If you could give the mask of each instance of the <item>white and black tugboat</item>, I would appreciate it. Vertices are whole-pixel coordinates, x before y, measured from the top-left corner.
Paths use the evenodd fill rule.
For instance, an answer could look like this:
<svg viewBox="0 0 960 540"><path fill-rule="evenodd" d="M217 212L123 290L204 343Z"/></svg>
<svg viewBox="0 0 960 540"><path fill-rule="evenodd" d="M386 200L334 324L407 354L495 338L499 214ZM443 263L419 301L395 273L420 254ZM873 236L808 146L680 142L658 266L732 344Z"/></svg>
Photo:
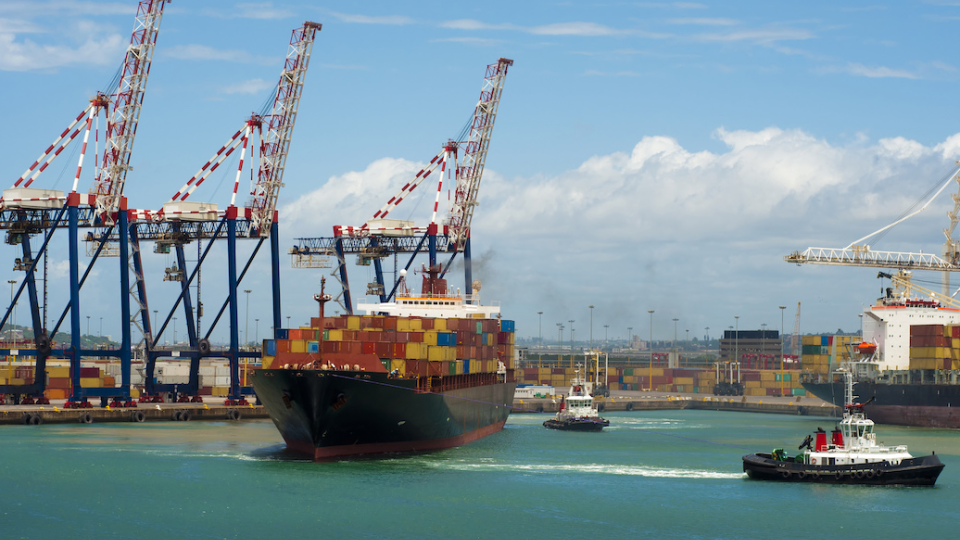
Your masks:
<svg viewBox="0 0 960 540"><path fill-rule="evenodd" d="M819 428L814 437L808 435L797 449L804 450L795 457L785 455L784 449L776 449L770 453L757 453L743 456L743 470L751 479L842 484L899 485L934 485L944 466L936 455L913 457L904 445L889 447L877 443L873 421L866 417L863 410L864 404L854 403L853 388L853 378L850 369L843 369L846 397L843 417L832 432L829 441L825 431Z"/></svg>
<svg viewBox="0 0 960 540"><path fill-rule="evenodd" d="M575 431L601 431L603 427L609 426L609 421L600 417L598 409L594 403L593 398L587 390L585 384L580 377L580 371L578 368L571 384L569 395L561 398L560 408L555 417L544 422L545 427L553 429Z"/></svg>

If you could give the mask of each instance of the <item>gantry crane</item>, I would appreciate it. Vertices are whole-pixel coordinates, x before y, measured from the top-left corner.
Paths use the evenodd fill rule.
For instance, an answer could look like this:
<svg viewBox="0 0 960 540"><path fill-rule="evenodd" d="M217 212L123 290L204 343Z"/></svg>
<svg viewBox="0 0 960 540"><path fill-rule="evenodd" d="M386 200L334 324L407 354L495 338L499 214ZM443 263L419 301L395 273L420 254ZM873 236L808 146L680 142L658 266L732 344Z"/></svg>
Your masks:
<svg viewBox="0 0 960 540"><path fill-rule="evenodd" d="M14 184L12 188L4 191L0 211L0 228L7 229L7 243L21 245L22 255L15 268L25 270L26 274L0 325L4 325L24 288L28 289L36 350L18 350L17 354L37 357L35 384L16 387L0 386L0 392L27 396L27 402L44 401L46 359L53 353L51 345L65 317L70 313L71 346L58 352L70 358L73 392L66 406L89 406L85 397L114 398L114 405L130 405L130 335L128 326L123 326L121 348L116 351L99 351L80 350L80 287L94 265L92 260L81 280L79 273L78 227L104 227L125 229L127 225L123 190L153 55L166 0L140 0L130 44L126 52L117 89L111 94L97 93L84 110L54 141ZM38 258L45 256L54 231L68 227L70 300L54 328L48 334L40 315L35 273ZM32 183L78 135L82 128L85 134L71 193L58 191L30 187ZM121 364L121 388L82 388L80 380L80 356L118 356ZM90 195L77 192L93 121L101 112L107 115L105 146L100 168L95 173L95 187ZM44 233L44 240L36 255L31 249L30 236ZM123 294L121 310L128 319L128 305ZM127 275L121 270L121 287L125 290ZM121 255L126 253L126 241L120 244ZM86 116L85 128L78 127Z"/></svg>
<svg viewBox="0 0 960 540"><path fill-rule="evenodd" d="M293 30L288 51L270 109L251 115L234 135L158 211L131 210L129 237L132 247L131 268L136 280L130 292L138 308L130 323L141 329L146 357L146 394L155 400L160 392L172 392L180 395L181 400L199 401L199 362L202 357L226 357L230 360L231 389L227 404L245 403L242 395L251 391L240 387L239 359L249 357L259 358L260 353L240 350L238 331L238 287L264 242L270 240L272 260L273 327L277 333L281 329L278 220L276 205L307 71L316 34L321 28L321 24L307 21L300 27ZM141 241L154 241L156 252L169 253L172 247L176 253L177 265L174 272L167 268L167 280L181 283L179 293L155 336L151 320L139 246ZM198 300L195 311L190 289L217 239L226 239L228 256L228 294L205 335L200 337L199 321L202 307ZM185 385L155 384L154 377L156 359L172 354L159 348L161 336L182 305L190 348L176 351L177 356L191 358L190 381ZM240 157L229 206L222 213L214 203L187 201L198 187L239 147ZM254 150L250 145L251 138L258 139L257 180L252 189L250 202L244 207L237 207L237 194L248 148L252 167ZM228 351L213 351L208 340L227 309L230 329L230 345ZM236 242L238 238L254 239L258 242L238 277ZM189 275L183 246L195 240L207 243Z"/></svg>
<svg viewBox="0 0 960 540"><path fill-rule="evenodd" d="M950 223L948 228L942 229L945 236L941 257L931 253L879 251L873 250L863 242L924 211L952 182L946 181L933 195L929 200L918 209L888 225L866 236L851 243L844 248L826 248L810 247L802 252L796 251L783 258L786 262L798 264L814 264L898 269L903 270L929 270L942 272L942 295L950 295L950 272L960 271L960 240L955 236L960 214L960 186L957 194L953 196L954 206L952 211L948 212ZM960 169L956 169L947 177L960 185Z"/></svg>
<svg viewBox="0 0 960 540"><path fill-rule="evenodd" d="M375 282L368 284L367 294L378 296L381 302L387 302L395 295L401 282L400 271L388 292L381 262L386 257L402 253L412 254L404 269L408 271L418 254L426 250L429 256L429 272L442 278L450 268L457 254L463 253L466 291L468 300L478 286L472 279L470 244L471 223L506 75L514 60L501 58L495 63L487 66L480 96L468 127L454 140L449 140L424 168L362 226L334 226L334 236L323 238L299 238L295 247L290 250L294 268L330 268L330 260L336 260L336 268L331 275L339 279L342 291L335 299L347 313L354 313L346 266L346 254L356 254L360 265L374 264ZM388 219L388 214L439 168L440 172L431 221L427 227L418 227L411 221ZM442 224L437 219L444 174L454 173L455 197L448 216ZM443 267L437 265L437 253L449 253L450 257ZM456 159L462 151L462 160Z"/></svg>

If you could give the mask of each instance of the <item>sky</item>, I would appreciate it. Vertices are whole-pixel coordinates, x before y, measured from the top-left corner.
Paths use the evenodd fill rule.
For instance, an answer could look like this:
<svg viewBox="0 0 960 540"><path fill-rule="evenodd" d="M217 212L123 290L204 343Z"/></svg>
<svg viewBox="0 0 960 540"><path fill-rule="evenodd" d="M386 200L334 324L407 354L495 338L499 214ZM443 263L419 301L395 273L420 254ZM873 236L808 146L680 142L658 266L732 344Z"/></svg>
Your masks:
<svg viewBox="0 0 960 540"><path fill-rule="evenodd" d="M165 8L125 189L131 207L158 209L272 95L293 30L307 20L324 24L315 41L278 205L283 252L301 237L331 237L333 225L362 225L470 120L487 66L503 56L514 60L506 80L473 221L474 278L481 280L483 301L498 302L521 336L557 340L559 323L579 341L641 337L657 339L715 336L728 327L792 331L799 302L801 334L857 330L859 312L877 298L881 285L874 269L787 264L783 256L811 246L840 248L895 221L955 171L960 152L956 87L960 74L951 32L960 17L960 1L849 2L698 2L488 1L483 3L296 1L252 2L177 0ZM6 120L0 150L0 173L13 183L99 91L106 91L123 58L137 5L134 0L3 0L0 4L0 91ZM922 213L869 242L874 250L941 252L956 181ZM119 336L118 259L97 262L80 301L91 332ZM244 335L263 339L271 326L269 260L264 252L241 287L253 291L240 300L240 324ZM287 254L282 255L282 312L296 327L314 314L322 270L292 269ZM225 294L225 253L217 247L201 274L206 325ZM146 254L150 308L169 313L176 284L161 280L171 256ZM51 318L66 306L66 243L52 243L48 294ZM69 190L79 154L68 149L37 181L36 187ZM228 205L236 162L230 161L190 199ZM405 201L391 216L427 224L435 187ZM351 263L349 270L356 303L373 274ZM2 244L6 280L24 278L11 270L18 249ZM917 274L920 283L938 290L939 274ZM94 184L89 170L81 180L82 191ZM27 304L19 303L18 322L26 320ZM249 256L253 242L243 242L240 257ZM462 274L454 274L450 284L463 287ZM221 324L213 339L227 339Z"/></svg>

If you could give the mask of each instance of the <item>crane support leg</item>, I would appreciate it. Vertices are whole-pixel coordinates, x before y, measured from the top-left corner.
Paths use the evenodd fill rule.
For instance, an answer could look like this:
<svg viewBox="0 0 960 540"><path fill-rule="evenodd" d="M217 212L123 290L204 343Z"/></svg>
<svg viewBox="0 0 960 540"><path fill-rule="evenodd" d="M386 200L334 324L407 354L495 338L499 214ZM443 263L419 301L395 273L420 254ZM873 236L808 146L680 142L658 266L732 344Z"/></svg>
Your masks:
<svg viewBox="0 0 960 540"><path fill-rule="evenodd" d="M465 290L469 298L471 298L473 294L472 262L470 237L468 235L464 242L464 261L465 283ZM473 303L473 299L469 299L466 303Z"/></svg>
<svg viewBox="0 0 960 540"><path fill-rule="evenodd" d="M280 280L280 259L278 222L275 218L271 226L270 238L271 248L271 266L272 288L272 310L274 334L274 339L279 338L279 331L282 327L281 299Z"/></svg>
<svg viewBox="0 0 960 540"><path fill-rule="evenodd" d="M130 398L131 372L131 343L132 343L130 326L129 263L129 241L128 230L129 226L127 213L123 205L118 213L119 217L119 254L121 319L121 344L120 351L121 385L122 398L129 402Z"/></svg>
<svg viewBox="0 0 960 540"><path fill-rule="evenodd" d="M239 349L238 322L237 281L236 248L236 209L233 207L228 210L227 224L228 234L228 275L229 297L230 341L230 369L231 383L229 396L231 400L240 400ZM234 215L229 215L232 209Z"/></svg>
<svg viewBox="0 0 960 540"><path fill-rule="evenodd" d="M73 389L70 401L75 402L84 399L80 379L81 356L80 311L79 276L78 217L79 195L75 192L68 194L67 202L68 208L69 232L68 240L69 248L69 276L70 298L71 338L71 373Z"/></svg>
<svg viewBox="0 0 960 540"><path fill-rule="evenodd" d="M342 237L338 237L335 243L335 247L339 263L340 280L343 288L344 306L345 310L348 315L353 315L353 308L346 268L343 241Z"/></svg>
<svg viewBox="0 0 960 540"><path fill-rule="evenodd" d="M386 298L384 278L382 266L382 261L379 257L374 259L375 279L379 286L381 291L379 295L380 302L386 302ZM371 243L373 247L377 247L378 243L375 238L371 238Z"/></svg>

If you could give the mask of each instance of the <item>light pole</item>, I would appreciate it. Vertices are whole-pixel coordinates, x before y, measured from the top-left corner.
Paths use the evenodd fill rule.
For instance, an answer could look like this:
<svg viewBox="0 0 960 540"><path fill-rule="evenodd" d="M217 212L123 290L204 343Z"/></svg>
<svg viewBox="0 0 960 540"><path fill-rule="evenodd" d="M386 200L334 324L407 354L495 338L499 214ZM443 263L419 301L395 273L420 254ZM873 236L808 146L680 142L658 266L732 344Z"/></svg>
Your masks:
<svg viewBox="0 0 960 540"><path fill-rule="evenodd" d="M176 327L177 317L173 317L173 346L175 347L177 343L176 331Z"/></svg>
<svg viewBox="0 0 960 540"><path fill-rule="evenodd" d="M86 316L88 324L87 325L87 336L91 335L90 334L90 330L89 325L90 327L90 322L91 316Z"/></svg>
<svg viewBox="0 0 960 540"><path fill-rule="evenodd" d="M761 323L761 354L765 354L765 334L767 323ZM760 355L758 355L758 363L760 360ZM758 369L762 369L759 367L758 365Z"/></svg>
<svg viewBox="0 0 960 540"><path fill-rule="evenodd" d="M571 333L570 338L571 353L570 360L571 364L570 365L571 369L575 366L573 365L574 361L574 325L573 327L574 320L569 320Z"/></svg>
<svg viewBox="0 0 960 540"><path fill-rule="evenodd" d="M705 339L708 345L709 341L709 327L705 327Z"/></svg>
<svg viewBox="0 0 960 540"><path fill-rule="evenodd" d="M592 352L593 348L593 339L592 335L593 323L593 310L595 306L593 305L589 305L590 313L590 349Z"/></svg>
<svg viewBox="0 0 960 540"><path fill-rule="evenodd" d="M248 326L249 318L249 294L253 291L248 289L243 291L246 293L246 309L245 322L244 341L249 342Z"/></svg>
<svg viewBox="0 0 960 540"><path fill-rule="evenodd" d="M652 378L653 348L653 338L652 334L653 322L653 316L654 310L650 309L648 312L650 316L650 359L649 363L648 384L648 391L652 391L653 386L652 382Z"/></svg>
<svg viewBox="0 0 960 540"><path fill-rule="evenodd" d="M781 311L781 326L780 339L781 343L780 352L780 357L781 363L780 370L781 380L780 391L781 389L780 395L783 396L784 368L784 343L783 339L784 323L784 311L787 306L778 306Z"/></svg>
<svg viewBox="0 0 960 540"><path fill-rule="evenodd" d="M287 327L289 330L290 326L290 322L291 316L287 316L287 322L288 322Z"/></svg>
<svg viewBox="0 0 960 540"><path fill-rule="evenodd" d="M539 310L538 315L538 340L539 344L538 351L538 368L541 367L542 361L542 351L543 347L542 336L542 316L543 312Z"/></svg>
<svg viewBox="0 0 960 540"><path fill-rule="evenodd" d="M558 353L557 366L559 367L562 361L562 331L565 327L560 323L555 323L558 327Z"/></svg>
<svg viewBox="0 0 960 540"><path fill-rule="evenodd" d="M605 347L608 340L608 331L609 325L604 325L605 331L605 339L604 341Z"/></svg>
<svg viewBox="0 0 960 540"><path fill-rule="evenodd" d="M738 376L738 383L740 382L739 379L740 367L739 362L740 362L738 350L738 336L739 338L738 324L739 316L735 316L736 323L735 338L735 360L737 368Z"/></svg>
<svg viewBox="0 0 960 540"><path fill-rule="evenodd" d="M13 298L14 297L13 292L13 287L17 282L17 280L7 280L11 287L11 294L10 296L11 300L10 302L12 306L13 304L14 310L13 324L12 328L16 328L16 306L14 305ZM13 340L13 330L11 330L10 335L11 340Z"/></svg>
<svg viewBox="0 0 960 540"><path fill-rule="evenodd" d="M255 332L255 344L260 342L259 341L259 329L258 331L259 323L259 317L254 320L256 321Z"/></svg>
<svg viewBox="0 0 960 540"><path fill-rule="evenodd" d="M100 324L99 333L99 337L102 338L102 323L103 317L100 317Z"/></svg>

